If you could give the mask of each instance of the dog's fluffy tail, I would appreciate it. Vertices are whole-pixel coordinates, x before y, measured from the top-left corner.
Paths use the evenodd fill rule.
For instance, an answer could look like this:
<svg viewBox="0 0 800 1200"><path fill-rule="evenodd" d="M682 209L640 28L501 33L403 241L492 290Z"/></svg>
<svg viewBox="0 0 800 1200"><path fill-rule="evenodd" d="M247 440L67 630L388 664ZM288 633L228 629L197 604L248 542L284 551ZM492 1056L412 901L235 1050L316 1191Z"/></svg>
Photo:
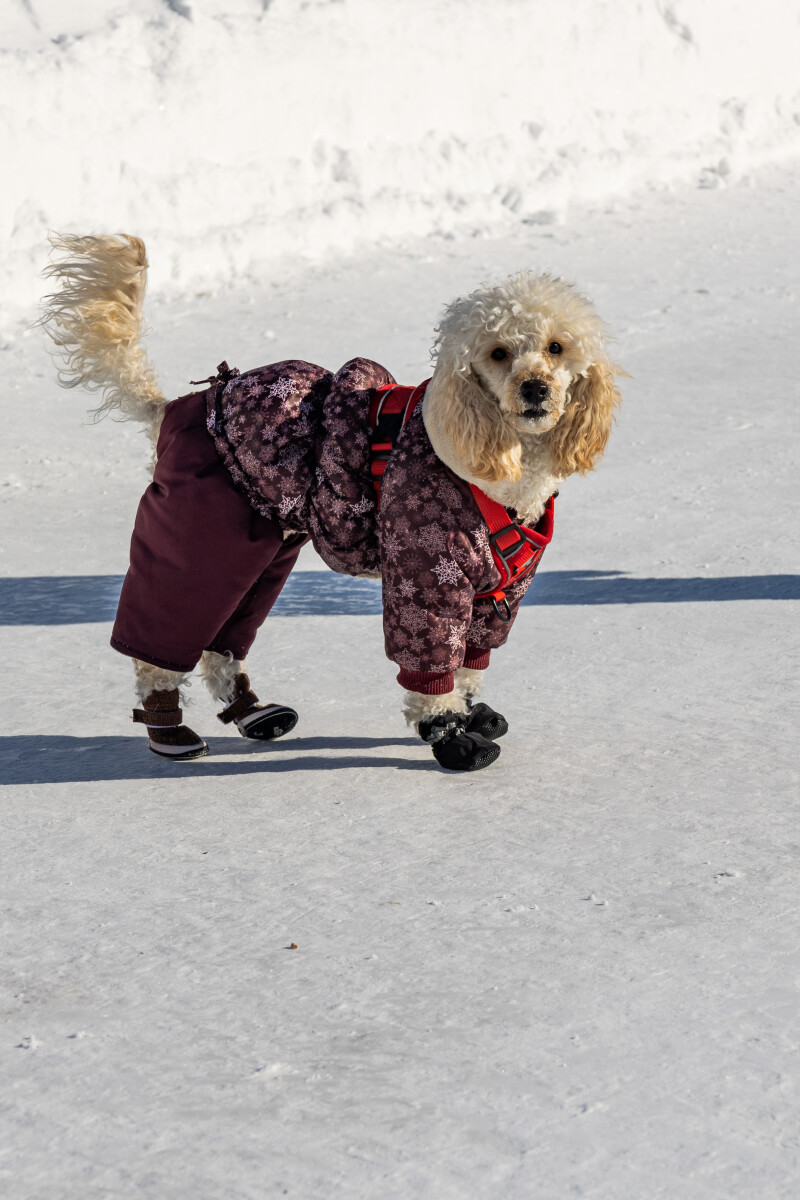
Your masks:
<svg viewBox="0 0 800 1200"><path fill-rule="evenodd" d="M52 234L49 239L57 257L44 271L45 276L56 281L57 288L42 301L40 321L60 352L59 384L67 388L81 387L101 393L102 401L93 412L95 420L118 411L120 419L142 422L154 447L166 402L142 343L142 307L147 278L147 259L143 240L129 235L77 236Z"/></svg>

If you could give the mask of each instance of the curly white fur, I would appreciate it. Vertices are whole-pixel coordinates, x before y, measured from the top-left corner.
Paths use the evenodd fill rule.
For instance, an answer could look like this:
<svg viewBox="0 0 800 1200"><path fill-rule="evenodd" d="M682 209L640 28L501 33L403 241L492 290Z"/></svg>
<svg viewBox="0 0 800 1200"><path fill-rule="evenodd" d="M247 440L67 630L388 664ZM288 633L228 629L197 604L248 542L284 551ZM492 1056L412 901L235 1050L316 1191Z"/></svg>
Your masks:
<svg viewBox="0 0 800 1200"><path fill-rule="evenodd" d="M469 711L465 696L459 690L439 695L427 695L411 691L404 691L403 714L408 725L418 731L420 721L447 713L458 713L465 714Z"/></svg>
<svg viewBox="0 0 800 1200"><path fill-rule="evenodd" d="M201 677L211 696L217 702L228 703L234 698L236 675L247 671L246 662L235 659L231 653L224 655L206 649L201 658ZM186 688L190 686L190 673L164 669L134 658L133 663L136 696L141 700L154 691L167 691L180 688L182 703L188 703L184 693Z"/></svg>
<svg viewBox="0 0 800 1200"><path fill-rule="evenodd" d="M231 653L221 654L208 650L203 652L201 663L201 673L203 681L209 692L214 700L228 704L234 697L236 676L247 671L246 664L243 660L236 660Z"/></svg>
<svg viewBox="0 0 800 1200"><path fill-rule="evenodd" d="M166 401L158 385L155 372L142 345L142 307L147 277L147 260L143 241L128 235L85 236L53 235L49 238L54 251L64 255L46 267L44 274L58 283L58 289L43 299L40 321L59 351L62 364L58 372L59 383L66 388L82 387L102 393L102 402L93 412L96 420L112 412L121 413L121 419L142 422L154 449Z"/></svg>
<svg viewBox="0 0 800 1200"><path fill-rule="evenodd" d="M136 696L140 701L150 694L155 691L170 691L176 688L180 690L182 703L188 703L183 690L188 685L188 673L164 669L134 658L132 662L134 671L134 683Z"/></svg>
<svg viewBox="0 0 800 1200"><path fill-rule="evenodd" d="M523 271L492 287L482 287L448 305L437 329L436 367L423 404L423 418L436 454L459 476L481 488L528 523L540 517L547 499L568 475L590 471L605 449L619 398L614 376L623 373L607 358L605 326L587 299L564 279ZM531 387L543 388L541 400L532 401Z"/></svg>
<svg viewBox="0 0 800 1200"><path fill-rule="evenodd" d="M476 669L461 667L455 673L455 690L466 699L474 699L481 692L484 672Z"/></svg>
<svg viewBox="0 0 800 1200"><path fill-rule="evenodd" d="M454 678L455 686L451 692L439 695L429 695L405 690L403 710L407 724L418 731L420 721L451 712L466 714L469 710L468 701L473 700L480 692L483 680L483 671L463 667L456 670Z"/></svg>
<svg viewBox="0 0 800 1200"><path fill-rule="evenodd" d="M484 285L448 304L437 326L433 352L439 362L446 363L448 370L464 377L469 375L476 349L487 335L517 352L524 350L532 337L542 339L550 332L554 319L562 330L569 330L573 346L588 362L603 357L606 337L605 325L587 298L561 277L521 270L492 286Z"/></svg>

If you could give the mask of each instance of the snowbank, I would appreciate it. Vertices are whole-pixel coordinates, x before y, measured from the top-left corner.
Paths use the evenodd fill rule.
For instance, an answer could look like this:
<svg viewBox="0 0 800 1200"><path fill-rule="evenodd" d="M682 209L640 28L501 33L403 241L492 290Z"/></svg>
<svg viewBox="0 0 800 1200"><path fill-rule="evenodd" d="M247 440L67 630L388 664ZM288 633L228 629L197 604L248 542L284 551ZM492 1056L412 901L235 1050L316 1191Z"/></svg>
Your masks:
<svg viewBox="0 0 800 1200"><path fill-rule="evenodd" d="M40 294L45 230L137 232L148 240L154 285L214 282L281 267L279 259L353 250L359 241L437 232L446 236L558 219L572 199L589 200L689 176L709 187L764 161L800 150L800 20L797 0L517 0L141 0L7 0L0 16L0 148L6 177L0 200L3 294L12 306L28 304Z"/></svg>

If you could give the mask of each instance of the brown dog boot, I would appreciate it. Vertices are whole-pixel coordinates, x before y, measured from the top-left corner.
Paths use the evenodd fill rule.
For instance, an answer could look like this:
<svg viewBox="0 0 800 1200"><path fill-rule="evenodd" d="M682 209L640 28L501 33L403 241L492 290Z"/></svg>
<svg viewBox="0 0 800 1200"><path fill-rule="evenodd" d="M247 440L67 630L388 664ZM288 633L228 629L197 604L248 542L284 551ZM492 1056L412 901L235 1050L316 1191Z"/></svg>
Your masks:
<svg viewBox="0 0 800 1200"><path fill-rule="evenodd" d="M142 709L133 709L133 722L145 724L148 728L150 750L159 755L177 761L196 759L209 753L208 745L190 728L182 724L182 711L180 707L180 694L177 688L169 691L152 691L142 700Z"/></svg>
<svg viewBox="0 0 800 1200"><path fill-rule="evenodd" d="M298 720L298 712L287 706L276 704L261 705L251 688L247 674L242 672L236 675L234 682L234 698L217 717L224 724L235 723L241 735L249 739L272 740L283 736L294 728Z"/></svg>

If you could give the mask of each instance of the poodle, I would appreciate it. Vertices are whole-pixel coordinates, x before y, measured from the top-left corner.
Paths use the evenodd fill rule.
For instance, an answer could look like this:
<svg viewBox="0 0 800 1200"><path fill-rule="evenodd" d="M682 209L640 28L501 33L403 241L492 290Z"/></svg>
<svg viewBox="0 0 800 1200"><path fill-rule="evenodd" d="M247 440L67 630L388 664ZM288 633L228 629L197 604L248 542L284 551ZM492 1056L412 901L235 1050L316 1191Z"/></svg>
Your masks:
<svg viewBox="0 0 800 1200"><path fill-rule="evenodd" d="M101 392L97 418L111 412L144 425L153 448L153 477L136 514L130 562L110 643L133 660L137 699L133 720L146 726L150 750L175 761L204 756L209 746L182 721L181 689L198 662L212 697L223 706L218 718L252 740L271 740L292 730L298 714L285 703L261 703L250 685L244 658L307 540L336 572L382 578L386 653L398 666L406 717L445 770L474 771L495 762L508 721L477 698L492 650L504 644L552 532L555 495L565 478L590 471L604 453L620 398L604 325L588 300L559 276L522 272L458 298L445 308L433 346L433 376L415 388L400 386L383 366L359 357L334 372L301 360L286 360L243 372L224 363L193 392L167 404L142 343L142 307L148 270L144 244L136 237L122 236L53 236L55 257L45 272L58 286L44 299L41 319L61 357L59 383Z"/></svg>

